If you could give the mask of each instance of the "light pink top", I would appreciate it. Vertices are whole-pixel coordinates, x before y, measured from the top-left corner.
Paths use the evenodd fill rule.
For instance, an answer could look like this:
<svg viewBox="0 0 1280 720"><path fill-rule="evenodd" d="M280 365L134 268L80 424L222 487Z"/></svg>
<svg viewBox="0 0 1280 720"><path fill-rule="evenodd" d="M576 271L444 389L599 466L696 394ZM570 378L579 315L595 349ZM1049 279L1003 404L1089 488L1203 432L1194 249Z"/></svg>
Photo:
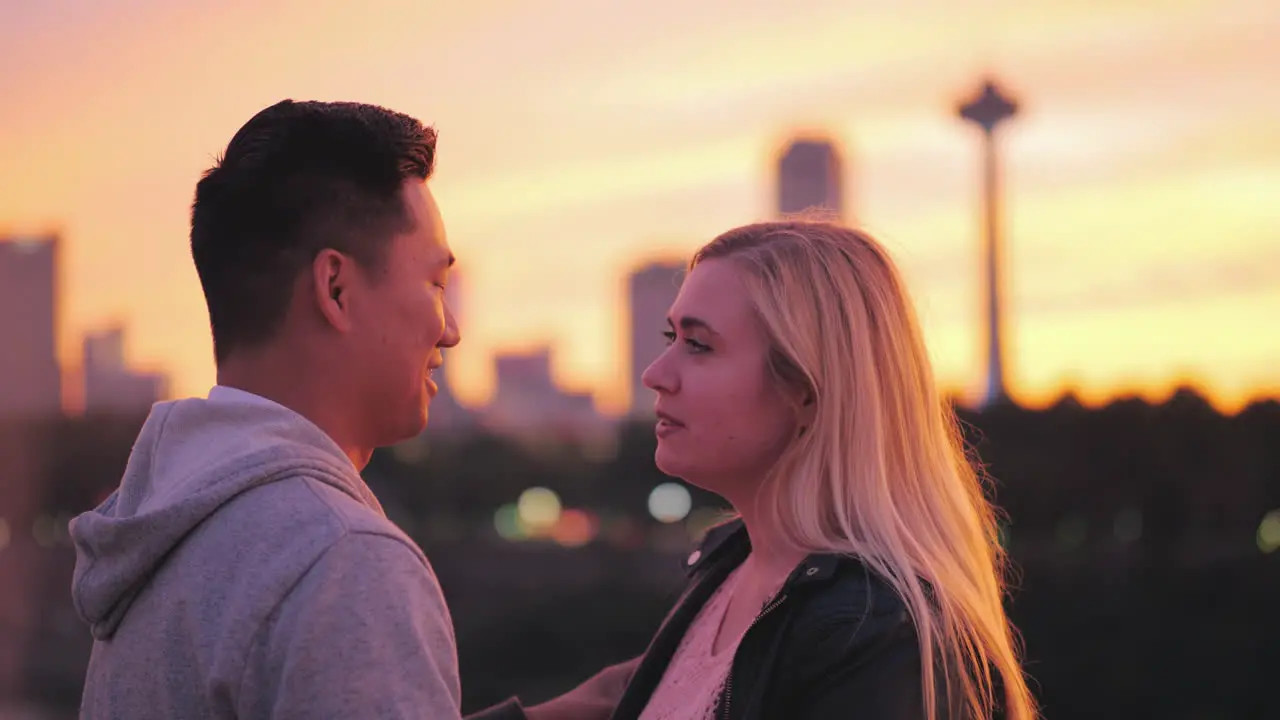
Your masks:
<svg viewBox="0 0 1280 720"><path fill-rule="evenodd" d="M654 693L638 720L715 720L719 699L741 637L734 638L719 653L713 654L712 649L738 581L741 565L716 590L690 625Z"/></svg>

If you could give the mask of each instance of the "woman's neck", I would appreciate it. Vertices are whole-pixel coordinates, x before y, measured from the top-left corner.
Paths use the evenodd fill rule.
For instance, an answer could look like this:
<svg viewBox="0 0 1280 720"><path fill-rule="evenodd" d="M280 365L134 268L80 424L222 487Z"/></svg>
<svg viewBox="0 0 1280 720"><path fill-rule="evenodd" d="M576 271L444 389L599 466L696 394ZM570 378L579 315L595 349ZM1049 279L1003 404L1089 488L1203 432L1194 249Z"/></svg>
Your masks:
<svg viewBox="0 0 1280 720"><path fill-rule="evenodd" d="M760 512L756 502L735 504L735 508L742 518L751 543L751 553L744 563L743 570L748 585L760 588L776 588L807 556L806 552L796 548L783 536L771 514Z"/></svg>

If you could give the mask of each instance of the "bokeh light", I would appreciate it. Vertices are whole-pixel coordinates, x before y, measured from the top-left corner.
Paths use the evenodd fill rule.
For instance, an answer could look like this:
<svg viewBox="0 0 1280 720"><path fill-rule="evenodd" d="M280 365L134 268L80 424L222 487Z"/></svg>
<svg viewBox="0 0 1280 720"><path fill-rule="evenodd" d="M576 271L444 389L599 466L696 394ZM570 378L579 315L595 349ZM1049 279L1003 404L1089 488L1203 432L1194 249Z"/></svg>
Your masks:
<svg viewBox="0 0 1280 720"><path fill-rule="evenodd" d="M514 541L523 540L525 535L515 503L508 503L498 508L494 515L494 525L498 535L504 539Z"/></svg>
<svg viewBox="0 0 1280 720"><path fill-rule="evenodd" d="M598 528L596 521L589 513L580 509L566 509L560 515L559 519L551 533L552 540L565 547L580 547L589 543L595 538Z"/></svg>
<svg viewBox="0 0 1280 720"><path fill-rule="evenodd" d="M690 493L683 485L676 483L663 483L653 489L648 498L648 508L651 515L660 522L669 524L681 521L689 514L692 504L692 499Z"/></svg>
<svg viewBox="0 0 1280 720"><path fill-rule="evenodd" d="M532 487L522 493L517 502L518 518L524 525L530 535L535 536L545 534L551 530L560 519L562 508L561 502L557 494L552 490L541 487Z"/></svg>
<svg viewBox="0 0 1280 720"><path fill-rule="evenodd" d="M1259 526L1257 534L1257 543L1260 550L1268 554L1280 549L1280 509L1269 512L1265 515Z"/></svg>

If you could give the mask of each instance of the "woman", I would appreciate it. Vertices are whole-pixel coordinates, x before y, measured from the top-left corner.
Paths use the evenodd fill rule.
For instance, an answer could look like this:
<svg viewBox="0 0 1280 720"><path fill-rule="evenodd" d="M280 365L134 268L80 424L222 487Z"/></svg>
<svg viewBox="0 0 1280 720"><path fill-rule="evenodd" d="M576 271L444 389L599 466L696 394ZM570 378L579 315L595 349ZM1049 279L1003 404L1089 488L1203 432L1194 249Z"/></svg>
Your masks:
<svg viewBox="0 0 1280 720"><path fill-rule="evenodd" d="M1037 714L1020 666L1012 630L1002 606L1002 557L994 514L964 453L954 418L937 391L925 347L902 280L884 250L865 234L832 224L795 221L748 225L723 234L698 251L668 318L669 347L644 373L644 384L657 392L656 463L662 471L725 497L740 518L712 530L686 563L692 581L641 659L583 685L597 694L624 670L630 677L610 717L631 720L705 720L717 718L1034 718ZM572 694L529 711L535 717L574 717Z"/></svg>

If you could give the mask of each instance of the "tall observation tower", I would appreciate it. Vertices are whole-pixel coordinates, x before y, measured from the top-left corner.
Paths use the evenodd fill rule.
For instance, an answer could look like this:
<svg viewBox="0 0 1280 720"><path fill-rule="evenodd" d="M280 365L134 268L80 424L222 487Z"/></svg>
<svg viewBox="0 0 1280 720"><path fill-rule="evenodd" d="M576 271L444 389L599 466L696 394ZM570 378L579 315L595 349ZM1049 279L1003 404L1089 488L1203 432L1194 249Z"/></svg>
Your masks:
<svg viewBox="0 0 1280 720"><path fill-rule="evenodd" d="M1018 113L1018 105L1015 99L1005 94L992 79L987 79L976 95L962 102L956 110L960 118L979 127L982 133L983 162L983 243L986 331L986 378L982 402L983 407L1008 402L1003 351L1002 265L1003 261L1002 234L1000 224L1000 167L996 131L1007 121Z"/></svg>

